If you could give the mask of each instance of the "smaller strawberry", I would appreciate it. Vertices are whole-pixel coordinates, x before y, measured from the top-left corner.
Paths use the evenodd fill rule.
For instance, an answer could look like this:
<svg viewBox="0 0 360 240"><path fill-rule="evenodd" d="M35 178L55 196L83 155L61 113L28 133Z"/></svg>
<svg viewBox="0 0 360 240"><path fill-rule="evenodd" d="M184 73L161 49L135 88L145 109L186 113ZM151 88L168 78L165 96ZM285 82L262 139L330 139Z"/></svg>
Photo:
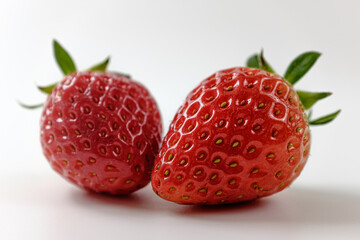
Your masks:
<svg viewBox="0 0 360 240"><path fill-rule="evenodd" d="M49 94L45 103L40 123L41 131L40 136L43 152L53 169L66 179L78 186L87 190L111 194L128 194L145 186L149 182L154 159L160 144L162 127L160 113L155 101L146 88L133 80L128 75L106 72L109 59L84 72L77 72L75 65L69 54L54 40L54 49L57 62L66 76L60 82L47 87L38 87L43 92Z"/></svg>
<svg viewBox="0 0 360 240"><path fill-rule="evenodd" d="M281 191L292 183L300 174L309 156L311 140L309 125L325 124L334 119L339 111L316 120L308 120L305 110L310 109L315 102L330 95L330 93L313 93L301 91L295 91L292 87L310 68L321 54L314 52L303 53L291 63L284 78L277 75L265 60L262 53L251 57L248 62L248 67L236 67L216 72L204 80L189 94L177 113L164 140L160 151L156 159L152 175L152 185L155 192L164 199L178 203L189 204L212 204L231 203L250 200L271 195Z"/></svg>

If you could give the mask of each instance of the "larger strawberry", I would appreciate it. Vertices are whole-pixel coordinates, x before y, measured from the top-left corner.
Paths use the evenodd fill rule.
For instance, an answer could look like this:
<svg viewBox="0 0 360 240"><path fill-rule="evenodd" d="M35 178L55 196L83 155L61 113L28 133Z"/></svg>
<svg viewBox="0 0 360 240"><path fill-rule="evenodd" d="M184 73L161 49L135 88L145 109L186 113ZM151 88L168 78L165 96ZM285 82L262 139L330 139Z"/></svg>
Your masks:
<svg viewBox="0 0 360 240"><path fill-rule="evenodd" d="M289 67L284 78L274 73L271 67L264 59L262 54L251 57L248 62L248 67L238 67L219 71L202 81L188 96L176 115L164 140L159 154L156 160L152 176L152 185L155 192L164 199L178 203L209 204L231 203L250 200L271 195L282 190L288 186L298 177L308 158L310 149L310 139L309 124L323 124L333 120L339 111L316 120L308 120L305 110L310 108L317 101L331 94L328 93L313 93L301 91L296 92L292 87L310 68L320 55L315 52L308 52L295 59Z"/></svg>
<svg viewBox="0 0 360 240"><path fill-rule="evenodd" d="M109 59L85 72L77 72L75 65L66 51L55 41L54 45L56 60L66 76L57 84L41 88L42 91L50 94L45 102L41 122L41 143L44 154L54 170L68 180L80 187L92 191L113 194L127 194L143 187L150 181L150 175L154 159L160 146L162 128L159 110L153 98L145 87L134 81L129 76L105 71Z"/></svg>

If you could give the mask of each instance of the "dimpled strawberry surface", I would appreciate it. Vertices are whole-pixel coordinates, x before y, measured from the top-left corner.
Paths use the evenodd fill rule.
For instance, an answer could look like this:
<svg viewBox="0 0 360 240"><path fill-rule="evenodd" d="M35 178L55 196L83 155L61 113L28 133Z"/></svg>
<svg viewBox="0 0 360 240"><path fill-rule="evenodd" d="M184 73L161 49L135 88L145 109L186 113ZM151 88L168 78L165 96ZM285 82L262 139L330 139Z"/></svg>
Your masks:
<svg viewBox="0 0 360 240"><path fill-rule="evenodd" d="M179 203L208 204L230 203L255 199L273 194L282 190L291 184L298 177L308 158L310 146L310 134L307 119L303 108L296 93L286 81L278 75L254 68L232 68L215 73L206 79L190 93L176 115L165 138L161 149L155 163L152 178L152 185L155 192L162 198Z"/></svg>
<svg viewBox="0 0 360 240"><path fill-rule="evenodd" d="M45 155L53 169L65 178L80 187L92 191L113 194L127 194L145 186L149 181L154 158L158 151L161 140L161 133L162 129L160 115L155 101L144 87L125 76L117 74L98 72L84 72L67 75L53 90L45 103L41 121L41 143Z"/></svg>

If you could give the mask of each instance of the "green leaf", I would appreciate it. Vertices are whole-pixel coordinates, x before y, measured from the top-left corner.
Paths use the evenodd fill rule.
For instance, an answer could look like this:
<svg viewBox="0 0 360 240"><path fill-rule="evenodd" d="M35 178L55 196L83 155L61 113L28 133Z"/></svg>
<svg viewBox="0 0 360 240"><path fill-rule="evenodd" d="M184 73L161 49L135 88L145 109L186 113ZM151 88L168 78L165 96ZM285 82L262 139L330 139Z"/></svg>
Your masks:
<svg viewBox="0 0 360 240"><path fill-rule="evenodd" d="M47 86L37 86L40 91L46 94L50 94L54 88L57 84L58 83L54 83L54 84Z"/></svg>
<svg viewBox="0 0 360 240"><path fill-rule="evenodd" d="M89 71L98 71L105 72L108 64L110 60L110 57L107 57L104 61L90 68Z"/></svg>
<svg viewBox="0 0 360 240"><path fill-rule="evenodd" d="M314 64L321 54L317 52L305 52L293 60L287 69L284 77L289 83L294 84L302 78L310 69Z"/></svg>
<svg viewBox="0 0 360 240"><path fill-rule="evenodd" d="M275 71L273 69L265 59L263 54L263 50L261 50L259 57L259 61L260 69L264 70L271 73L275 73Z"/></svg>
<svg viewBox="0 0 360 240"><path fill-rule="evenodd" d="M333 93L327 92L312 92L300 91L296 91L305 109L309 109L318 101L327 97L331 95Z"/></svg>
<svg viewBox="0 0 360 240"><path fill-rule="evenodd" d="M29 109L35 109L39 108L43 106L43 103L35 105L29 105L19 102L18 103L19 105L24 108Z"/></svg>
<svg viewBox="0 0 360 240"><path fill-rule="evenodd" d="M260 69L259 59L259 55L257 54L256 54L252 55L252 56L248 58L246 65L248 67Z"/></svg>
<svg viewBox="0 0 360 240"><path fill-rule="evenodd" d="M54 52L57 63L61 69L65 76L66 75L67 75L77 71L76 67L71 57L65 49L55 40L53 40L53 42Z"/></svg>
<svg viewBox="0 0 360 240"><path fill-rule="evenodd" d="M116 71L111 71L111 73L119 75L126 77L130 79L131 77L131 75L124 73Z"/></svg>
<svg viewBox="0 0 360 240"><path fill-rule="evenodd" d="M310 120L312 116L312 112L314 111L310 110L309 111L307 115L308 120L310 121Z"/></svg>
<svg viewBox="0 0 360 240"><path fill-rule="evenodd" d="M319 118L315 120L312 120L308 123L311 125L322 125L330 122L335 119L338 114L339 114L341 110L339 110L335 112L325 116Z"/></svg>

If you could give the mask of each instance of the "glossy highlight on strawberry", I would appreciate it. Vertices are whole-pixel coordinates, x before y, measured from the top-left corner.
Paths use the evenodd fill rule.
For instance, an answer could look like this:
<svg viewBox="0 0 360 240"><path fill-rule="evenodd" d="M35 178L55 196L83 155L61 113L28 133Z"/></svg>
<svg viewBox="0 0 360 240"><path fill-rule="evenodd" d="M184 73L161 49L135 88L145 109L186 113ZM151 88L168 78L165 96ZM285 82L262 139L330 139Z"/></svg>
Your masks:
<svg viewBox="0 0 360 240"><path fill-rule="evenodd" d="M155 193L167 200L184 204L220 204L251 200L271 195L282 190L291 184L298 176L306 163L309 156L311 139L308 118L305 109L291 83L274 73L261 54L260 58L256 55L255 63L268 67L266 71L251 67L238 67L219 71L202 81L187 97L185 101L176 114L156 159L151 180ZM336 115L334 116L315 120L321 123L330 122ZM317 99L312 98L310 102L314 103L322 98L315 94ZM296 71L294 76L300 76Z"/></svg>
<svg viewBox="0 0 360 240"><path fill-rule="evenodd" d="M235 202L240 200L247 200L269 195L281 190L288 185L298 176L308 157L310 144L310 136L307 121L296 94L283 79L273 74L258 69L244 68L233 68L219 72L203 81L187 98L185 104L181 107L172 124L165 140L155 167L152 183L158 194L166 199L182 203L203 203L214 204L224 202Z"/></svg>
<svg viewBox="0 0 360 240"><path fill-rule="evenodd" d="M128 75L117 73L107 72L106 69L109 62L109 58L85 71L78 71L69 53L56 41L53 42L55 57L58 64L65 76L60 82L44 87L38 87L41 92L49 94L45 103L33 106L21 105L31 109L44 106L40 124L40 138L43 152L53 169L66 179L78 186L89 191L118 195L131 193L143 187L149 183L154 160L161 142L162 126L160 113L154 99L146 88Z"/></svg>
<svg viewBox="0 0 360 240"><path fill-rule="evenodd" d="M45 104L41 122L41 141L44 153L55 171L80 187L93 191L114 194L127 194L145 186L149 181L154 157L158 150L161 138L161 123L160 116L155 103L147 90L141 85L123 76L116 74L97 72L82 72L68 75L53 89Z"/></svg>

